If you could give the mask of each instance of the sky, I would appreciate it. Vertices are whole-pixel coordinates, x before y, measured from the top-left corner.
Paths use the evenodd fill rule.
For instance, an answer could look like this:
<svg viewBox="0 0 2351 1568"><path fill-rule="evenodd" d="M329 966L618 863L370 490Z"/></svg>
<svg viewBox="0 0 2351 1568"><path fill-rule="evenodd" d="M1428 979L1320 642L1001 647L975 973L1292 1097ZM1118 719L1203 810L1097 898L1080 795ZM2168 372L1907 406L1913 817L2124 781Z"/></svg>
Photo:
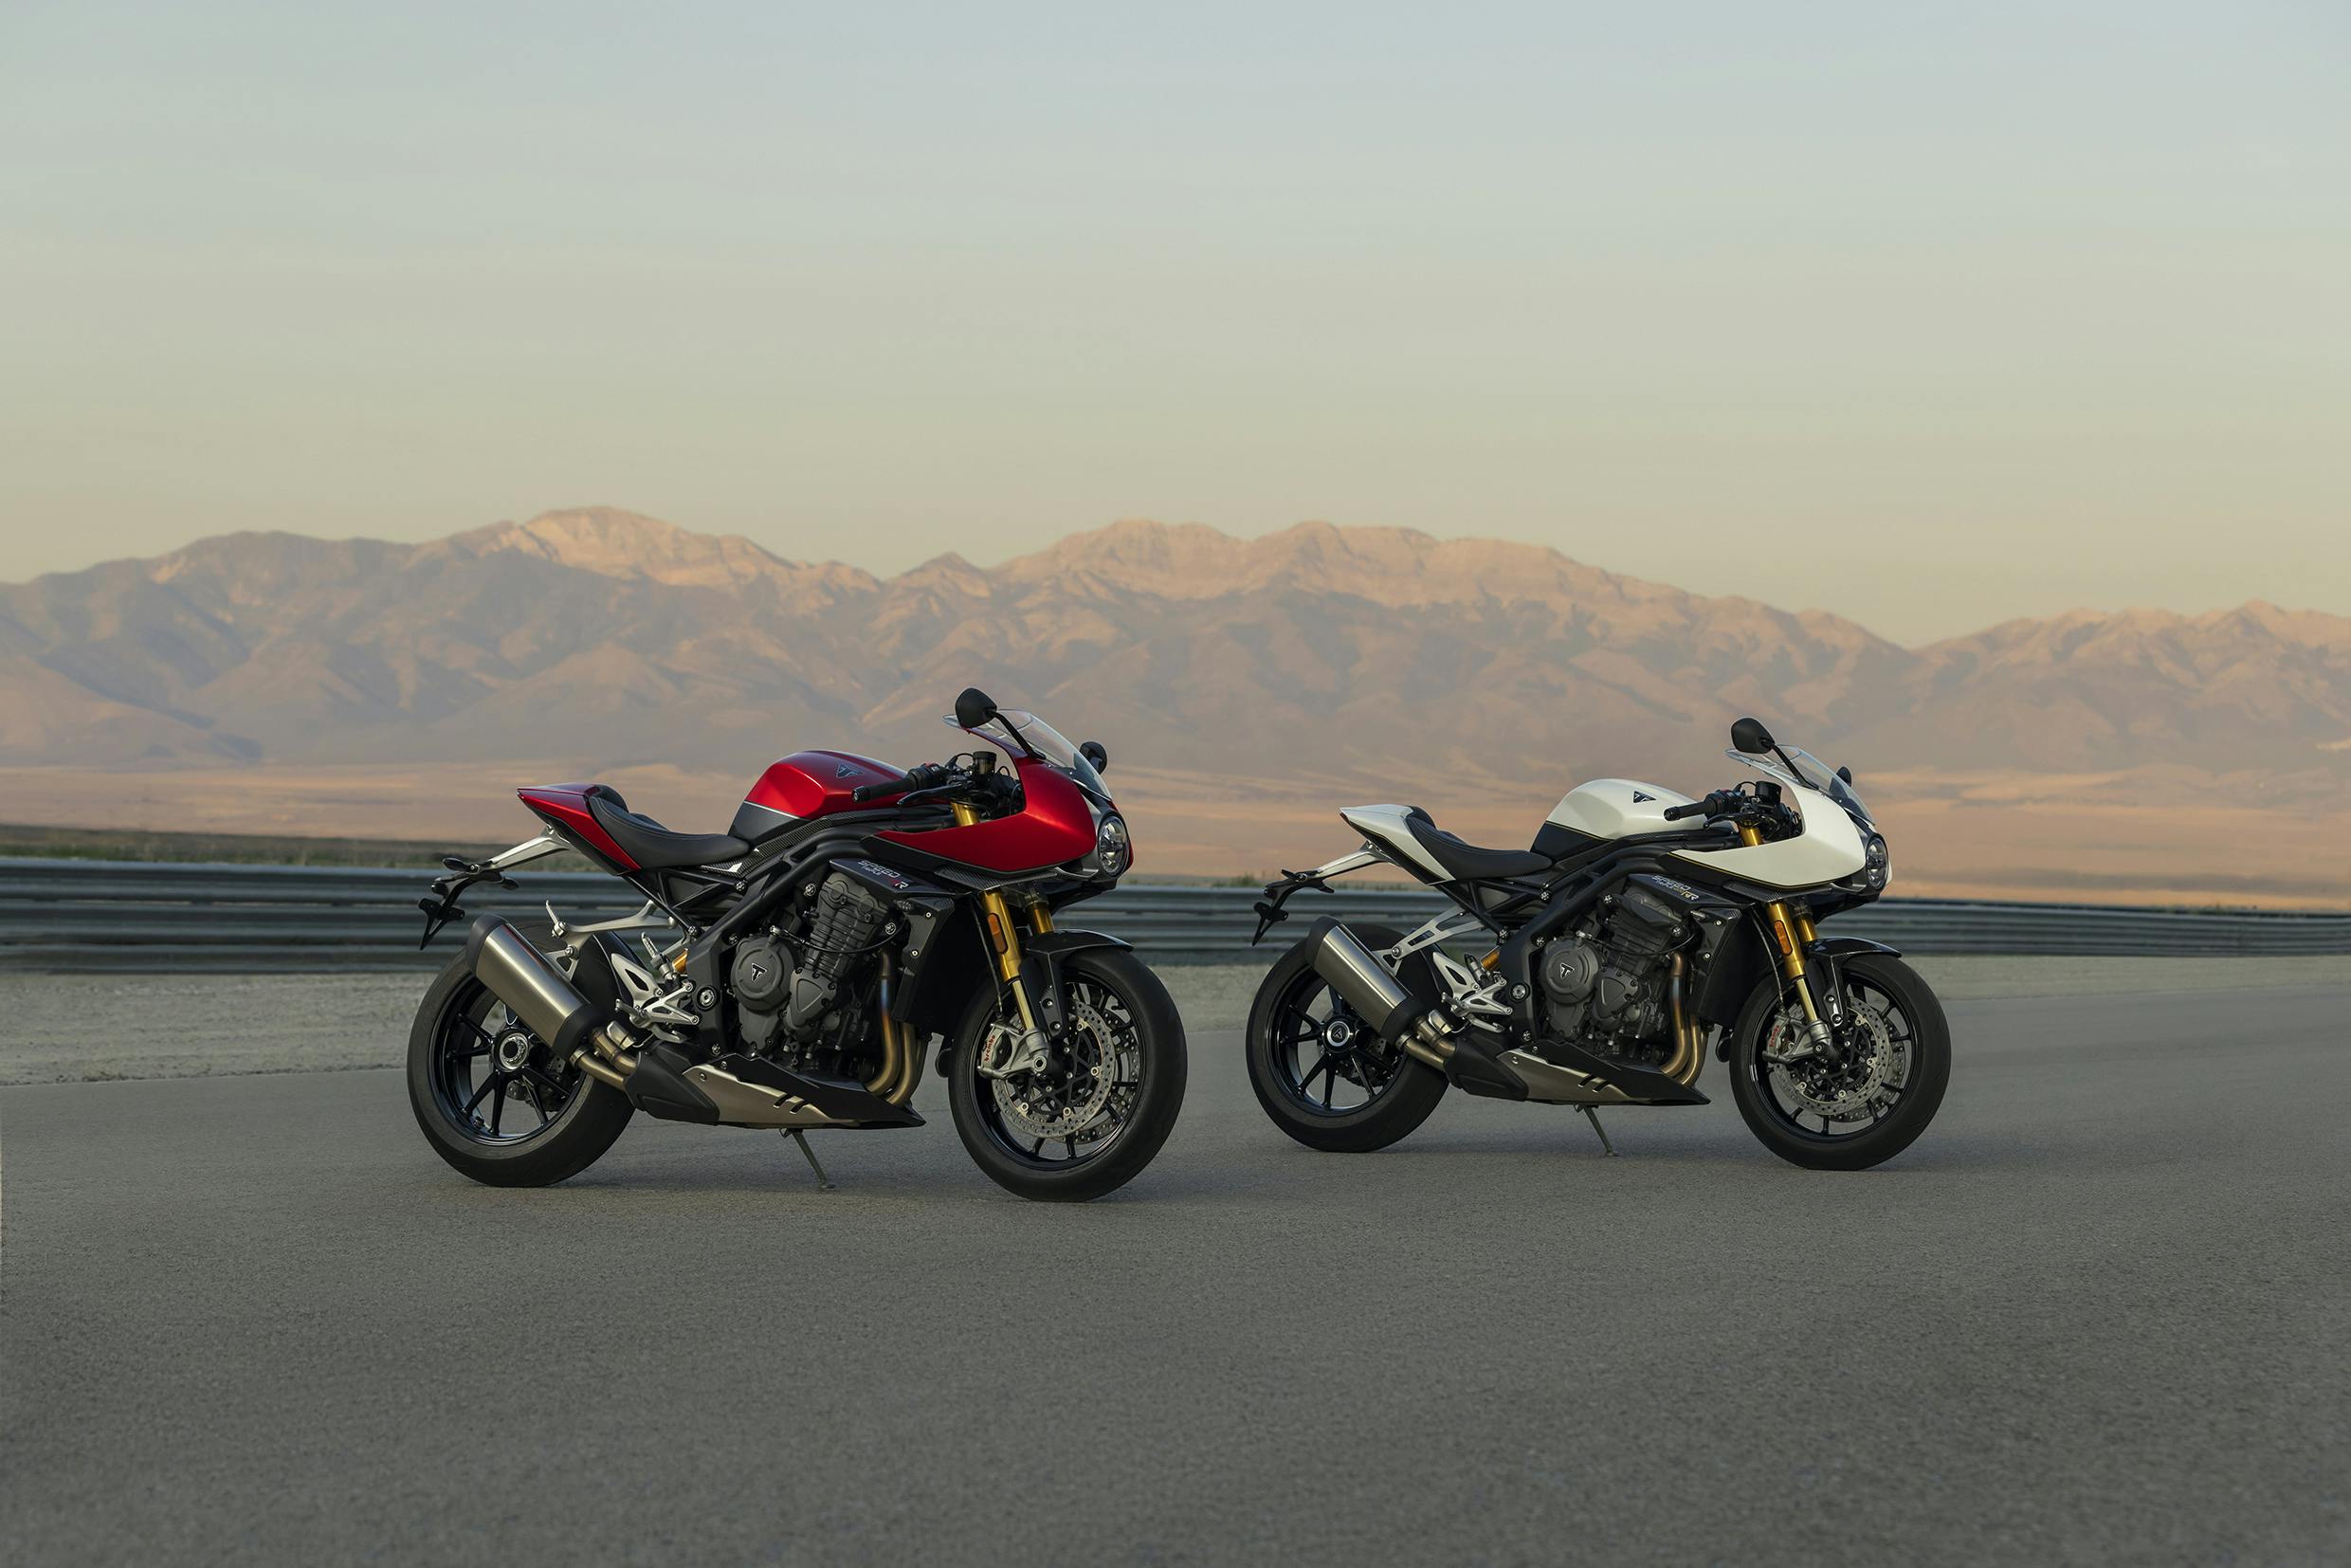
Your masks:
<svg viewBox="0 0 2351 1568"><path fill-rule="evenodd" d="M2211 609L2253 597L2351 615L2351 8L2326 3L1939 5L1086 5L302 3L8 0L0 29L0 581L250 527L419 539L564 505L611 504L888 573L949 549L989 563L1121 517L1205 522L1245 536L1310 519L1540 541L1594 564L1696 590L1841 611L1905 644L2079 605Z"/></svg>

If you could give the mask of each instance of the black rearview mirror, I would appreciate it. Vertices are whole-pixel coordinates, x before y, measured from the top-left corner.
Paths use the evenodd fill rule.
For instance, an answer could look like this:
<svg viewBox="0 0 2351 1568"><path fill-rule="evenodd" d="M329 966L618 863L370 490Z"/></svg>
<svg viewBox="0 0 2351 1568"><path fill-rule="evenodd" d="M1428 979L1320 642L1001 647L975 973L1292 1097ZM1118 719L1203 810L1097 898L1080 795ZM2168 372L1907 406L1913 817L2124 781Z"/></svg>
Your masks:
<svg viewBox="0 0 2351 1568"><path fill-rule="evenodd" d="M995 716L996 708L991 698L976 687L970 687L962 691L956 700L955 712L957 722L966 729L978 729Z"/></svg>
<svg viewBox="0 0 2351 1568"><path fill-rule="evenodd" d="M1107 750L1098 741L1086 740L1080 744L1079 751L1098 775L1105 773L1107 768Z"/></svg>
<svg viewBox="0 0 2351 1568"><path fill-rule="evenodd" d="M1770 733L1760 721L1751 717L1742 717L1734 721L1731 730L1731 743L1734 749L1746 754L1761 755L1773 751L1775 743Z"/></svg>
<svg viewBox="0 0 2351 1568"><path fill-rule="evenodd" d="M1853 784L1853 775L1850 766L1840 765L1836 771L1836 776L1848 785Z"/></svg>

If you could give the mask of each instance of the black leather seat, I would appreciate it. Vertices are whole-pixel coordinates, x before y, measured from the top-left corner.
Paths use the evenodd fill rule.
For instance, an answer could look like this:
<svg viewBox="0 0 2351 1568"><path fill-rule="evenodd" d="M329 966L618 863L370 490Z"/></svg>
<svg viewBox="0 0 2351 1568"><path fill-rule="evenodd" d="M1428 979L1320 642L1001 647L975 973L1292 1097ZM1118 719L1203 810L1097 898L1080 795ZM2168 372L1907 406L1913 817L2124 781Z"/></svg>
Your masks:
<svg viewBox="0 0 2351 1568"><path fill-rule="evenodd" d="M621 794L608 786L594 785L586 793L591 816L641 868L650 870L706 866L734 861L747 854L750 847L742 840L728 834L687 834L672 832L653 819L629 811Z"/></svg>
<svg viewBox="0 0 2351 1568"><path fill-rule="evenodd" d="M1532 850L1497 849L1474 846L1436 828L1424 811L1413 811L1405 821L1416 843L1454 878L1465 880L1492 880L1533 876L1550 870L1556 863L1550 857Z"/></svg>

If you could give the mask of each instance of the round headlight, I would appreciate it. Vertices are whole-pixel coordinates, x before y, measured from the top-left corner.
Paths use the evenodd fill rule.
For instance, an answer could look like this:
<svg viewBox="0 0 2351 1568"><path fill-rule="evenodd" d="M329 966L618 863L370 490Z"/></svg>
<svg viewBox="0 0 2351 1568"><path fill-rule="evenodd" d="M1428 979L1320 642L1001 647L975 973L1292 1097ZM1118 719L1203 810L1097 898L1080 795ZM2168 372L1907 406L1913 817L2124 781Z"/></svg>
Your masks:
<svg viewBox="0 0 2351 1568"><path fill-rule="evenodd" d="M1127 828L1121 816L1109 815L1103 818L1098 830L1097 858L1104 874L1115 877L1122 874L1127 867L1131 854L1131 846Z"/></svg>
<svg viewBox="0 0 2351 1568"><path fill-rule="evenodd" d="M1882 837L1872 835L1868 840L1866 849L1868 863L1873 866L1885 866L1888 861L1888 853L1886 842Z"/></svg>

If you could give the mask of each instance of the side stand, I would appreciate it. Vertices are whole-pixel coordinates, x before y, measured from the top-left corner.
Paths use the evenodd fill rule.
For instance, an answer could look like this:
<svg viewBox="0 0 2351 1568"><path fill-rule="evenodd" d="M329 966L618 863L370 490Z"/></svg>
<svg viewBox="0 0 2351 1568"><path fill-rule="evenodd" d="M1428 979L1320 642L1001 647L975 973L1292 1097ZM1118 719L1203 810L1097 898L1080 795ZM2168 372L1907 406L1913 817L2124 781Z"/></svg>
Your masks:
<svg viewBox="0 0 2351 1568"><path fill-rule="evenodd" d="M806 1141L804 1132L797 1128L786 1129L785 1136L796 1145L815 1175L820 1192L836 1190L813 1152Z"/></svg>
<svg viewBox="0 0 2351 1568"><path fill-rule="evenodd" d="M1616 1153L1598 1119L1595 1108L1588 1104L1581 1107L1582 1112L1587 1118L1603 1145L1605 1157L1613 1158Z"/></svg>

